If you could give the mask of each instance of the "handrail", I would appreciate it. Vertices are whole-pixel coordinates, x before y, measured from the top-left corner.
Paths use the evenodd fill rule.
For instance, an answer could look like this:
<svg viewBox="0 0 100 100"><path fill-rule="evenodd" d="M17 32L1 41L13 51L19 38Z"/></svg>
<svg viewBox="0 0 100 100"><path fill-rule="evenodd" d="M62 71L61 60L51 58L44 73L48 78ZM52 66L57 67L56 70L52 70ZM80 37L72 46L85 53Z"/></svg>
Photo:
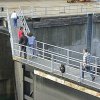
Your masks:
<svg viewBox="0 0 100 100"><path fill-rule="evenodd" d="M47 7L35 7L37 6L33 7L27 7L23 9L23 7L21 7L24 13L24 14L28 15L27 14L33 17L37 16L35 17L39 16L37 17L42 16L46 15L44 16L53 15L61 15L65 14L68 15L66 14L71 15L75 15L80 14L78 15L82 14L95 13L96 13L97 10L97 13L100 12L99 10L100 8L100 4L98 5L89 5L91 6L85 5L87 6L83 5L71 5L61 6Z"/></svg>
<svg viewBox="0 0 100 100"><path fill-rule="evenodd" d="M43 52L44 51L45 53L55 56L55 57L60 57L60 58L66 59L66 60L68 59L72 61L75 61L75 62L79 63L79 64L82 63L82 60L79 60L69 56L69 58L65 57L62 55L61 54L55 53L48 50L48 51L42 49L41 50L36 48L34 48L16 43L14 43L14 45L18 45L18 46L25 46L26 48L29 48L33 50L35 50L39 52ZM95 65L94 63L91 63L87 65L93 66L95 68L95 66L96 66L96 67L99 68L99 67L97 67L97 65ZM57 59L54 59L57 60ZM49 51L49 52L48 51ZM65 62L64 62L65 63Z"/></svg>
<svg viewBox="0 0 100 100"><path fill-rule="evenodd" d="M80 5L72 4L74 5L68 5L60 6L48 7L44 7L34 6L36 7L28 6L29 7L25 6L26 7L20 6L19 10L20 8L24 15L25 15L33 17L37 17L48 16L52 15L50 16L54 15L52 16L56 16L60 15L58 16L63 15L78 15L92 13L100 13L100 4L90 5L86 5L86 6L82 4ZM5 7L3 8L7 9L9 8ZM4 13L3 11L2 13ZM16 9L17 11L17 8ZM6 13L6 10L5 11Z"/></svg>
<svg viewBox="0 0 100 100"><path fill-rule="evenodd" d="M26 52L27 56L31 56L30 55L37 58L34 60L35 59L27 59L28 62L27 61L27 65L28 63L29 62L32 62L33 63L41 66L41 69L45 70L46 69L44 68L49 69L45 71L49 71L53 73L51 70L51 69L54 70L59 71L58 67L57 69L53 66L55 65L50 66L52 65L48 66L50 65L46 66L45 64L39 62L38 64L36 61L36 59L39 59L37 60L41 59L45 61L45 60L48 61L50 61L53 65L54 63L58 65L55 66L60 66L62 62L63 62L63 63L67 63L64 61L64 62L63 61L62 58L59 62L59 58L57 62L57 58L54 57L64 58L65 60L68 59L55 54L53 54L49 52L44 51L43 49L39 50L39 49L26 46L27 49L31 49L36 51L37 52L42 52L42 54L40 56L31 54L31 53ZM80 67L80 62L78 62L78 61L74 59L75 60L71 59L70 60L70 61L74 61L78 63L79 63L79 64L79 65L76 66L79 66L79 67L75 67L74 64L69 63L69 65L67 65L65 64L66 68L71 68L73 69L68 71L64 74L69 74L67 75L71 74L71 76L76 77L77 76L79 81L81 82L80 76L78 74L78 76L71 72L74 72L72 70L76 71L76 69L79 74L81 72L79 71L83 72L80 70ZM19 48L16 47L23 46L17 43L14 43L14 54L16 55L13 55L18 57L20 56L16 53L20 52L24 52L17 49ZM43 52L50 55L50 59L46 59L46 57L43 57ZM100 83L96 82L93 82L89 80L91 79L84 78L84 80L94 83L100 85ZM98 73L90 73L93 74L95 77L99 77L100 75L98 75ZM84 72L88 74L91 74L89 73L91 72L86 71L82 71ZM51 58L53 55L53 60L51 61L52 58ZM23 58L19 57L22 59L25 59ZM92 67L95 68L95 66ZM93 87L95 87L94 84ZM36 67L38 67L37 65ZM90 85L89 83L88 85Z"/></svg>

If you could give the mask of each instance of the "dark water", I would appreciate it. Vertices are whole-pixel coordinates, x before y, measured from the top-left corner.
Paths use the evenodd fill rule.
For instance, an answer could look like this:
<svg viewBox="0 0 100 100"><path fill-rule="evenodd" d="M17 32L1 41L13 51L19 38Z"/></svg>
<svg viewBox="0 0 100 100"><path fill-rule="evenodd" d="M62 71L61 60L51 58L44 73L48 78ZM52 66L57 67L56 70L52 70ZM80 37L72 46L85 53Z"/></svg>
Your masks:
<svg viewBox="0 0 100 100"><path fill-rule="evenodd" d="M35 99L33 100L100 100L100 99L90 95L86 94L82 92L80 92L76 90L72 89L68 87L55 82L49 80L38 76L35 76L34 79L34 94L35 92L34 97Z"/></svg>

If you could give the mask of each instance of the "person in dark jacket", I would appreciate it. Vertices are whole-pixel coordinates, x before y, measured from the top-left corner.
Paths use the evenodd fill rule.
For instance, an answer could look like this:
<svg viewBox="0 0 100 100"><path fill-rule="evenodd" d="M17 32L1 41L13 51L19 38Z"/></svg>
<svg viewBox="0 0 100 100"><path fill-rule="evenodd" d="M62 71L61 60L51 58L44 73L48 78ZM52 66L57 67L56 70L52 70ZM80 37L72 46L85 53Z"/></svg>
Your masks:
<svg viewBox="0 0 100 100"><path fill-rule="evenodd" d="M24 32L22 32L22 36L19 41L19 44L21 44L21 49L20 56L22 56L22 52L24 52L24 57L26 60L27 56L26 52L26 48L28 41L27 35L26 37L24 34Z"/></svg>

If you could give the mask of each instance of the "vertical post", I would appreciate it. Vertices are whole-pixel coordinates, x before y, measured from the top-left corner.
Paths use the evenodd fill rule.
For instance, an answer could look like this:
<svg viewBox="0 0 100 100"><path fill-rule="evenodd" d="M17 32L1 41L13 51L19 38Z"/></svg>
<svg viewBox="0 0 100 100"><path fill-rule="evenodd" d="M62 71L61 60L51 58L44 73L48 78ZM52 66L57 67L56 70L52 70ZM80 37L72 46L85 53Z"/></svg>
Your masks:
<svg viewBox="0 0 100 100"><path fill-rule="evenodd" d="M22 64L23 72L23 100L24 100L24 96L25 90L24 92L25 88L24 86L25 86L24 78L25 74L25 64Z"/></svg>
<svg viewBox="0 0 100 100"><path fill-rule="evenodd" d="M12 51L12 55L14 55L13 43L13 39L12 34L13 34L11 29L11 25L9 13L8 8L7 10L7 15L8 27L10 35L10 39Z"/></svg>
<svg viewBox="0 0 100 100"><path fill-rule="evenodd" d="M33 19L33 6L31 6L31 15Z"/></svg>
<svg viewBox="0 0 100 100"><path fill-rule="evenodd" d="M64 7L64 14L65 12L65 5Z"/></svg>
<svg viewBox="0 0 100 100"><path fill-rule="evenodd" d="M67 48L67 65L66 63L67 67L66 66L66 71L67 73L67 68L69 65L69 50Z"/></svg>
<svg viewBox="0 0 100 100"><path fill-rule="evenodd" d="M51 72L53 72L53 62L54 58L52 57L54 57L52 53L51 55Z"/></svg>
<svg viewBox="0 0 100 100"><path fill-rule="evenodd" d="M67 66L69 66L69 50L67 50Z"/></svg>
<svg viewBox="0 0 100 100"><path fill-rule="evenodd" d="M43 44L43 57L44 59L44 54L45 46L44 48L45 44L44 42Z"/></svg>
<svg viewBox="0 0 100 100"><path fill-rule="evenodd" d="M82 9L84 9L82 5L81 6L81 12L82 14Z"/></svg>
<svg viewBox="0 0 100 100"><path fill-rule="evenodd" d="M80 62L80 82L82 82L82 74L83 70L82 69L82 64Z"/></svg>
<svg viewBox="0 0 100 100"><path fill-rule="evenodd" d="M38 50L37 45L37 41L35 39L35 50L34 48L36 55L37 57L38 55Z"/></svg>
<svg viewBox="0 0 100 100"><path fill-rule="evenodd" d="M97 58L95 58L95 75L97 75ZM92 70L93 70L93 69L92 68Z"/></svg>
<svg viewBox="0 0 100 100"><path fill-rule="evenodd" d="M45 15L47 15L47 7L45 7Z"/></svg>

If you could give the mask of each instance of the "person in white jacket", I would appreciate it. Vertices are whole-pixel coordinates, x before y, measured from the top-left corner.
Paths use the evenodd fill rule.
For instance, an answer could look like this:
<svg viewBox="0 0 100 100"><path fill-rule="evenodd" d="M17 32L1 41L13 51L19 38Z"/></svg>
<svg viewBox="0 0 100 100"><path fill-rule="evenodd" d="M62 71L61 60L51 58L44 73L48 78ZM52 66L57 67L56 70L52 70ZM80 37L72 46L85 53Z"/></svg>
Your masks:
<svg viewBox="0 0 100 100"><path fill-rule="evenodd" d="M13 19L13 23L16 28L17 26L17 13L14 11L11 15L11 19Z"/></svg>

